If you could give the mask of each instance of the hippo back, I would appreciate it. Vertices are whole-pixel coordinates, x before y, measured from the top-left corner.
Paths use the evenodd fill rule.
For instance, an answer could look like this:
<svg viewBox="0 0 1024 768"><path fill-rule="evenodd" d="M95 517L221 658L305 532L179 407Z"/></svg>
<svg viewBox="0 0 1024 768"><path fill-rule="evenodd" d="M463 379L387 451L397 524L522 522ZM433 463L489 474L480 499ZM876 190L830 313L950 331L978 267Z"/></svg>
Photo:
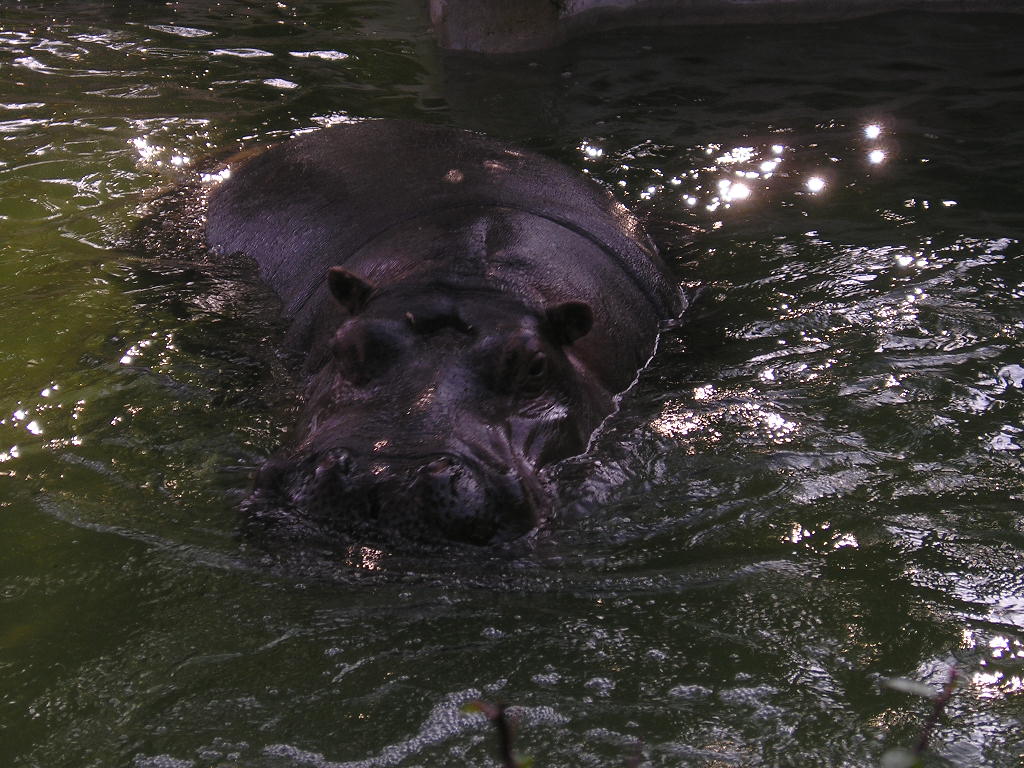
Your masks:
<svg viewBox="0 0 1024 768"><path fill-rule="evenodd" d="M575 172L541 155L513 148L466 131L395 120L376 120L335 126L300 136L274 147L246 163L210 195L206 242L216 253L244 253L256 260L262 276L281 298L288 316L296 315L317 289L330 265L343 265L352 255L385 232L407 221L462 207L495 206L521 210L552 221L583 236L616 259L625 277L644 297L659 318L672 314L679 300L661 262L633 216L602 189Z"/></svg>

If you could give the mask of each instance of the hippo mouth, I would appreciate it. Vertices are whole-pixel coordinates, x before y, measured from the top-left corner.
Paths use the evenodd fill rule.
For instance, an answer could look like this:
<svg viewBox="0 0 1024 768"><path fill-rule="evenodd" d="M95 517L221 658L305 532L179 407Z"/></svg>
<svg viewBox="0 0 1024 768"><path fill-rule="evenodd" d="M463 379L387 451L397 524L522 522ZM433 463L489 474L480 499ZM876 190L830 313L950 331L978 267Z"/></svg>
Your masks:
<svg viewBox="0 0 1024 768"><path fill-rule="evenodd" d="M517 539L536 527L545 516L550 498L532 469L527 475L515 469L497 470L467 456L445 453L423 456L365 457L340 448L300 458L272 457L257 473L254 491L242 505L243 526L247 534L273 533L273 537L325 539L345 543L366 539L395 543L412 541L429 543L456 542L477 545L497 545Z"/></svg>

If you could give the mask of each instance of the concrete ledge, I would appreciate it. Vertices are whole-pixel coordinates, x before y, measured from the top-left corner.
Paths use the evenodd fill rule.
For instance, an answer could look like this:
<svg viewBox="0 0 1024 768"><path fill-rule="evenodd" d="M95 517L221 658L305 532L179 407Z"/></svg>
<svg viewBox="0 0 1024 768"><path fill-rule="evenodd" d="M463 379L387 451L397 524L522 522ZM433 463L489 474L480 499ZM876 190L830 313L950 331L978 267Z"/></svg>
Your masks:
<svg viewBox="0 0 1024 768"><path fill-rule="evenodd" d="M746 23L797 23L848 19L885 12L916 10L944 12L1007 12L1024 13L1024 0L430 0L431 18L442 48L490 53L512 53L553 47L568 37L592 31L617 27L670 26Z"/></svg>
<svg viewBox="0 0 1024 768"><path fill-rule="evenodd" d="M506 53L549 48L560 42L564 33L562 10L551 0L430 0L431 19L441 48L489 53Z"/></svg>

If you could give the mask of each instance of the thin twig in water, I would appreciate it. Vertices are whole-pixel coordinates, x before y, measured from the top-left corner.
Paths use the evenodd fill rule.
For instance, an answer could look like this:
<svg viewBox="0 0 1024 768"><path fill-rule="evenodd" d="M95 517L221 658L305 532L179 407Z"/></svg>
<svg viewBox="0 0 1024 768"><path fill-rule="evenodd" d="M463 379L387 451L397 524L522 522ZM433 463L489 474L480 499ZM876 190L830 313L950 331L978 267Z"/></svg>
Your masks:
<svg viewBox="0 0 1024 768"><path fill-rule="evenodd" d="M520 764L516 761L512 749L512 725L506 713L507 708L504 703L492 704L482 701L476 701L472 703L472 708L482 713L495 724L498 733L500 757L502 761L502 768L520 768Z"/></svg>
<svg viewBox="0 0 1024 768"><path fill-rule="evenodd" d="M921 733L913 751L916 756L922 756L927 748L932 733L943 713L952 696L958 677L956 668L951 666L948 681L934 700L934 706L922 729Z"/></svg>
<svg viewBox="0 0 1024 768"><path fill-rule="evenodd" d="M499 749L504 768L518 768L518 764L513 755L512 750L512 729L511 724L506 714L506 705L499 702L496 708L496 713L490 717L498 729L499 737Z"/></svg>
<svg viewBox="0 0 1024 768"><path fill-rule="evenodd" d="M627 759L626 768L640 768L643 759L642 748L642 742L637 741L635 745L635 752Z"/></svg>

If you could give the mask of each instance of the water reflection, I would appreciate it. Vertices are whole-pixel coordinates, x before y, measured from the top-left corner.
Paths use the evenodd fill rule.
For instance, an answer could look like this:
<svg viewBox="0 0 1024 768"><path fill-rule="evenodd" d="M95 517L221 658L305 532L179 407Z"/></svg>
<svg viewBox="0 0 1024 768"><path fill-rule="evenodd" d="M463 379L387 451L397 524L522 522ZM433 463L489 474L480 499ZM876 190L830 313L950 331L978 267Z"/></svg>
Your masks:
<svg viewBox="0 0 1024 768"><path fill-rule="evenodd" d="M299 58L315 58L330 61L343 61L350 58L350 54L335 50L315 50L311 51L290 51L289 55Z"/></svg>
<svg viewBox="0 0 1024 768"><path fill-rule="evenodd" d="M708 385L695 389L693 400L702 403L700 408L691 407L687 404L669 402L664 405L661 414L649 425L657 434L678 441L685 450L692 453L722 439L726 431L733 432L738 428L745 432L749 431L759 442L780 445L793 441L799 431L797 423L787 418L770 405L746 400L744 396L753 393L728 393Z"/></svg>
<svg viewBox="0 0 1024 768"><path fill-rule="evenodd" d="M355 568L367 571L374 571L381 570L388 557L388 552L363 546L356 546L348 548L343 561L348 568Z"/></svg>
<svg viewBox="0 0 1024 768"><path fill-rule="evenodd" d="M720 199L729 202L740 200L745 200L750 197L751 191L749 186L740 182L733 182L730 180L721 180L718 184Z"/></svg>
<svg viewBox="0 0 1024 768"><path fill-rule="evenodd" d="M824 190L826 186L826 180L820 176L812 176L805 181L805 188L812 193L818 193Z"/></svg>
<svg viewBox="0 0 1024 768"><path fill-rule="evenodd" d="M246 59L256 58L273 57L274 53L262 49L252 48L231 48L229 49L213 49L210 53L215 56L228 56Z"/></svg>
<svg viewBox="0 0 1024 768"><path fill-rule="evenodd" d="M300 87L298 83L281 78L269 78L262 81L263 84L268 86L285 90L292 90Z"/></svg>
<svg viewBox="0 0 1024 768"><path fill-rule="evenodd" d="M578 146L585 159L592 160L602 157L604 154L604 150L598 146L587 141L584 141Z"/></svg>
<svg viewBox="0 0 1024 768"><path fill-rule="evenodd" d="M191 27L162 24L146 24L146 28L156 31L165 33L185 38L200 38L215 35L213 31Z"/></svg>
<svg viewBox="0 0 1024 768"><path fill-rule="evenodd" d="M33 764L108 762L143 765L280 760L312 765L479 764L490 756L486 724L457 712L467 698L507 696L539 714L523 736L538 765L624 765L624 746L642 737L651 765L734 763L877 765L882 729L909 744L920 726L919 710L878 690L878 676L902 675L941 685L953 653L966 670L934 759L956 765L1014 765L1021 745L1014 701L1021 696L1020 461L1024 277L1021 272L1016 95L1014 35L985 25L984 58L962 65L960 45L974 27L880 24L873 35L836 35L827 46L780 28L764 46L751 41L739 70L714 31L643 53L629 34L566 52L547 91L513 62L499 81L483 78L463 115L404 38L355 33L350 4L314 4L326 28L303 27L300 9L260 8L216 5L132 6L140 25L115 25L109 11L59 27L42 18L0 36L13 76L0 85L3 141L0 263L5 357L0 453L3 592L19 633L8 653L10 717L0 757ZM574 501L594 490L587 520L561 523L522 561L448 569L419 562L386 569L377 549L359 547L298 588L295 573L196 561L192 545L235 553L232 494L245 489L250 468L279 440L288 376L275 372L269 307L228 279L104 269L140 195L216 148L266 142L359 115L436 119L513 137L575 162L641 212L703 230L698 249L670 240L663 252L707 292L638 383L595 451L590 482L567 485ZM779 37L796 40L817 67L779 67ZM899 114L864 124L884 104ZM24 2L7 14L34 14Z"/></svg>

